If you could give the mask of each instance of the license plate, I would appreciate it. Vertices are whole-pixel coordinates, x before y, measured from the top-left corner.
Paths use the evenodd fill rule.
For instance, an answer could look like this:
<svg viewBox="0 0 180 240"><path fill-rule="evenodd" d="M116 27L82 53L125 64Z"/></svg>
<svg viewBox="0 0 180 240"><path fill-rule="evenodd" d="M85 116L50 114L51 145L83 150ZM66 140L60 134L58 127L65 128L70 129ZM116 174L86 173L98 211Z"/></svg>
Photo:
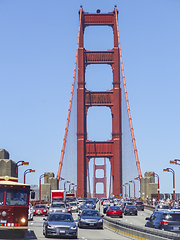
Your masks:
<svg viewBox="0 0 180 240"><path fill-rule="evenodd" d="M179 227L173 227L173 230L177 231L178 229L179 231Z"/></svg>
<svg viewBox="0 0 180 240"><path fill-rule="evenodd" d="M94 225L94 223L90 223L90 225Z"/></svg>
<svg viewBox="0 0 180 240"><path fill-rule="evenodd" d="M60 230L60 233L65 233L65 230Z"/></svg>

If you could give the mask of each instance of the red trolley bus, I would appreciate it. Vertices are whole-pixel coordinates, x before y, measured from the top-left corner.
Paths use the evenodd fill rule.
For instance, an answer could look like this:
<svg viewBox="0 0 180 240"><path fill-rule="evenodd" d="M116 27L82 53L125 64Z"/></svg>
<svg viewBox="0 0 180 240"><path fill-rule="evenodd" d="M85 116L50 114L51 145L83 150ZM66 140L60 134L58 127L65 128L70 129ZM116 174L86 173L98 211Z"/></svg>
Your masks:
<svg viewBox="0 0 180 240"><path fill-rule="evenodd" d="M4 177L0 177L0 233L2 234L8 231L8 233L11 232L20 234L23 237L25 233L28 229L28 215L29 201L30 189L30 185L17 182L18 179L13 177L6 176Z"/></svg>

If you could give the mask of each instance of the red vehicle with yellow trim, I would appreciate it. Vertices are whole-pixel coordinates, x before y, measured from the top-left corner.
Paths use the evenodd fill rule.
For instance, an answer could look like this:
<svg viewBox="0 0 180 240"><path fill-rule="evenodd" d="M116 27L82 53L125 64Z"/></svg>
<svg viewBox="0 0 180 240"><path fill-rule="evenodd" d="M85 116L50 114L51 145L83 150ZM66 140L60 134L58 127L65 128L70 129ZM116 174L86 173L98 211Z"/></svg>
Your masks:
<svg viewBox="0 0 180 240"><path fill-rule="evenodd" d="M6 176L4 177L0 177L0 233L5 233L7 229L8 231L9 232L18 233L23 236L28 229L28 215L29 201L30 189L30 185L17 182L18 179L13 177Z"/></svg>

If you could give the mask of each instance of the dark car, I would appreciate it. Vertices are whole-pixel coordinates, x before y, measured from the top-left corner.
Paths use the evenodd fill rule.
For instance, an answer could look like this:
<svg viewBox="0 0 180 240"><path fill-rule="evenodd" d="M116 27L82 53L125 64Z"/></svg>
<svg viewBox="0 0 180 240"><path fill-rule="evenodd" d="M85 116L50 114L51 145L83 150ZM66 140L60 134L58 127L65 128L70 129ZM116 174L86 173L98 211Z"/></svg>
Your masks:
<svg viewBox="0 0 180 240"><path fill-rule="evenodd" d="M175 210L165 210L163 211L157 211L153 212L153 214L148 218L146 218L147 221L145 225L147 227L149 227L163 230L175 232L180 232L180 212Z"/></svg>
<svg viewBox="0 0 180 240"><path fill-rule="evenodd" d="M86 204L82 205L79 207L79 214L85 209L93 209L93 205L89 204L88 205Z"/></svg>
<svg viewBox="0 0 180 240"><path fill-rule="evenodd" d="M121 207L123 212L124 212L124 210L127 204L128 205L133 205L133 202L123 202Z"/></svg>
<svg viewBox="0 0 180 240"><path fill-rule="evenodd" d="M142 201L137 201L133 204L138 208L136 209L144 211L144 205Z"/></svg>
<svg viewBox="0 0 180 240"><path fill-rule="evenodd" d="M109 206L105 206L103 209L103 213L105 214Z"/></svg>
<svg viewBox="0 0 180 240"><path fill-rule="evenodd" d="M137 209L135 205L126 205L124 209L124 215L136 215L137 217Z"/></svg>
<svg viewBox="0 0 180 240"><path fill-rule="evenodd" d="M46 237L52 236L65 237L70 237L77 238L77 226L71 214L69 213L64 213L60 212L56 213L54 212L49 214L48 218L43 218L44 221L43 226L43 235Z"/></svg>
<svg viewBox="0 0 180 240"><path fill-rule="evenodd" d="M103 221L102 216L104 215L100 215L99 211L98 210L90 209L84 209L81 213L80 215L79 213L78 226L80 228L98 228L103 229Z"/></svg>
<svg viewBox="0 0 180 240"><path fill-rule="evenodd" d="M168 204L157 204L155 207L154 211L164 210L168 209L166 210L170 209Z"/></svg>
<svg viewBox="0 0 180 240"><path fill-rule="evenodd" d="M122 218L123 217L122 214L122 209L118 206L109 206L106 212L106 215L112 217L118 217Z"/></svg>
<svg viewBox="0 0 180 240"><path fill-rule="evenodd" d="M96 205L93 200L85 200L87 201L83 204L87 205L91 205L91 208L95 209Z"/></svg>

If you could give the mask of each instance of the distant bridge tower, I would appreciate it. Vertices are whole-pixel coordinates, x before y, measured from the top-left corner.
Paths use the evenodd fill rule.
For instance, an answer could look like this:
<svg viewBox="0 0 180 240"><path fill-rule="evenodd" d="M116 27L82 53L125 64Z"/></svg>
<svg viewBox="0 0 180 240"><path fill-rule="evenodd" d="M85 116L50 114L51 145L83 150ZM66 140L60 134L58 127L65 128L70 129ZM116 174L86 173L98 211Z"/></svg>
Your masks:
<svg viewBox="0 0 180 240"><path fill-rule="evenodd" d="M95 14L84 12L82 8L80 10L80 32L78 54L78 78L77 101L77 187L77 197L87 196L87 182L88 164L91 158L105 158L110 159L112 176L112 191L115 196L122 192L122 131L121 108L120 70L120 50L118 44L117 14L118 14L116 7L115 7L114 11L109 13L100 13L99 9ZM89 107L93 107L95 106L106 106L111 109L112 119L112 139L108 141L91 141L87 140L87 127L86 118ZM86 67L90 64L108 64L112 67L113 79L113 89L108 91L88 91L85 87L85 73ZM104 51L89 51L84 48L84 31L87 26L108 26L112 27L114 38L114 46L112 50Z"/></svg>
<svg viewBox="0 0 180 240"><path fill-rule="evenodd" d="M104 158L104 164L98 165L96 165L95 158L94 159L93 170L94 174L93 179L93 197L97 197L99 199L103 197L106 198L107 196L107 188L106 184L107 180L106 175L106 158ZM96 184L98 183L102 183L103 185L104 192L102 193L97 193L96 190ZM103 177L99 178L96 177L96 170L103 170Z"/></svg>

